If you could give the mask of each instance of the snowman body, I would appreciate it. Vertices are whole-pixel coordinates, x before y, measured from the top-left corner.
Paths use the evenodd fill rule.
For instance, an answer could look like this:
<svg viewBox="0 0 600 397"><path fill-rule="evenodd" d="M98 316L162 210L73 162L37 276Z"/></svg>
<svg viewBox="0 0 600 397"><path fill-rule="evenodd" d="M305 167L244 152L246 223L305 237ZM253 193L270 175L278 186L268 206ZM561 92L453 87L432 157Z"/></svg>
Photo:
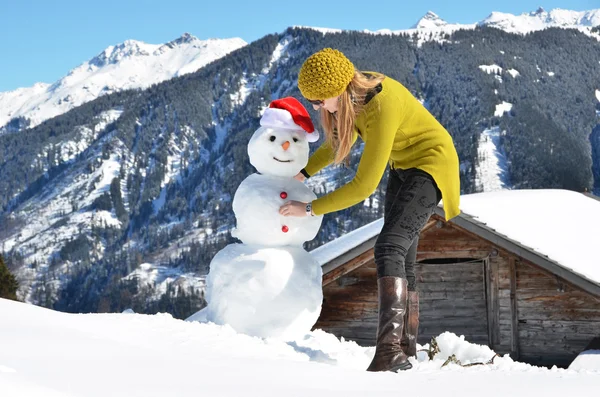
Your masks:
<svg viewBox="0 0 600 397"><path fill-rule="evenodd" d="M236 216L237 226L232 232L232 236L236 237L246 244L269 246L301 246L306 241L314 239L319 230L322 220L322 216L290 217L285 217L279 214L279 209L286 201L293 200L303 202L310 202L316 199L316 195L301 182L293 178L258 174L252 174L243 181L238 188L233 199L233 210Z"/></svg>
<svg viewBox="0 0 600 397"><path fill-rule="evenodd" d="M322 299L322 269L309 253L300 247L264 247L256 245L238 244L230 244L216 254L211 263L211 269L206 281L207 288L205 297L209 303L204 314L206 320L218 324L228 324L238 332L253 336L289 340L299 338L306 334L316 322L320 314Z"/></svg>

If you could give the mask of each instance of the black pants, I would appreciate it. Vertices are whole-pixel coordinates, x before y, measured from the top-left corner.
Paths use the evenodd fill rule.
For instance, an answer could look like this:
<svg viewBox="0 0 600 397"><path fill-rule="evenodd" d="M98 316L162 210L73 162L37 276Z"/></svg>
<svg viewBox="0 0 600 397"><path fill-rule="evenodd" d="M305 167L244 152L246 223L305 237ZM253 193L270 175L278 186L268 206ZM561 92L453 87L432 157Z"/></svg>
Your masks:
<svg viewBox="0 0 600 397"><path fill-rule="evenodd" d="M419 234L431 216L435 207L441 199L441 194L431 176L422 170L413 168L408 170L390 169L385 201L384 225L374 247L374 254L378 278L386 276L393 276L407 279L409 291L416 291L416 278L414 270Z"/></svg>

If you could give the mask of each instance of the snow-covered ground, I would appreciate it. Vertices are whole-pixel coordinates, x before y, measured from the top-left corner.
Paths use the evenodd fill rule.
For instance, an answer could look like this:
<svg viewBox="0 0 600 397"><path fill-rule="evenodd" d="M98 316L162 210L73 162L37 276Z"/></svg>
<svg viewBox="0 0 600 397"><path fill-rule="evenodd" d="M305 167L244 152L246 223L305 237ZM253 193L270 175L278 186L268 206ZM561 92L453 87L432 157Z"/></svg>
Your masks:
<svg viewBox="0 0 600 397"><path fill-rule="evenodd" d="M315 331L294 342L261 339L235 333L230 327L176 320L167 314L148 315L132 314L66 314L26 304L0 299L0 389L3 396L36 397L201 396L278 396L344 397L363 396L474 396L541 395L545 397L596 396L600 377L599 354L589 354L586 367L578 370L548 369L515 362L507 356L494 358L493 364L465 367L452 363L442 366L452 353L464 364L489 361L495 353L485 346L471 344L453 334L445 333L436 338L441 351L430 360L425 352L420 352L412 370L401 373L371 373L365 371L374 352L373 347L362 347L321 331Z"/></svg>

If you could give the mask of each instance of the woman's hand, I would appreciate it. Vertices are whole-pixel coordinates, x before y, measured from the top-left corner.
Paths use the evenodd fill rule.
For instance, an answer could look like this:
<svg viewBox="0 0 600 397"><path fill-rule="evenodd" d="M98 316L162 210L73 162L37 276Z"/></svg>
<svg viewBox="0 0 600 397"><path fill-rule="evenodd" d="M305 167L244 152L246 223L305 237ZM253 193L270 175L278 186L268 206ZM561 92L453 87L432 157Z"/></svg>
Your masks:
<svg viewBox="0 0 600 397"><path fill-rule="evenodd" d="M284 216L289 216L302 217L307 216L306 207L307 203L300 202L296 201L289 201L282 205L279 210L279 213Z"/></svg>
<svg viewBox="0 0 600 397"><path fill-rule="evenodd" d="M301 181L299 182L303 182L307 179L306 178L301 172L294 176L295 179Z"/></svg>

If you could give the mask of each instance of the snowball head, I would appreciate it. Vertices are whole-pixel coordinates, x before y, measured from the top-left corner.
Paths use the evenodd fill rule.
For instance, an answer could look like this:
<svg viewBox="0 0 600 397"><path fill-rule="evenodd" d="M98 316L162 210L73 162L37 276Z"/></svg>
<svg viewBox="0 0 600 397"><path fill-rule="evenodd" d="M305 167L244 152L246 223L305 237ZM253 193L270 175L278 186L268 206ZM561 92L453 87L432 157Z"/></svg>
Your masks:
<svg viewBox="0 0 600 397"><path fill-rule="evenodd" d="M320 315L322 300L322 268L305 249L294 247L265 248L243 244L230 244L216 254L210 265L210 271L206 280L206 297L208 304L201 315L195 315L194 319L202 319L222 325L228 324L238 332L253 336L286 340L294 340L308 334Z"/></svg>
<svg viewBox="0 0 600 397"><path fill-rule="evenodd" d="M232 232L232 236L240 239L243 243L259 245L268 247L285 246L301 246L304 242L314 239L318 232L322 221L323 216L286 217L279 214L279 208L286 202L292 200L303 202L310 202L316 199L316 195L303 183L291 177L281 177L256 174L252 174L242 182L235 193L232 205L236 220L236 227Z"/></svg>
<svg viewBox="0 0 600 397"><path fill-rule="evenodd" d="M282 129L276 129L269 127L260 127L255 131L248 144L248 153L250 162L256 169L260 173L266 175L272 175L284 177L292 177L299 173L306 165L308 161L309 151L309 145L305 131Z"/></svg>

